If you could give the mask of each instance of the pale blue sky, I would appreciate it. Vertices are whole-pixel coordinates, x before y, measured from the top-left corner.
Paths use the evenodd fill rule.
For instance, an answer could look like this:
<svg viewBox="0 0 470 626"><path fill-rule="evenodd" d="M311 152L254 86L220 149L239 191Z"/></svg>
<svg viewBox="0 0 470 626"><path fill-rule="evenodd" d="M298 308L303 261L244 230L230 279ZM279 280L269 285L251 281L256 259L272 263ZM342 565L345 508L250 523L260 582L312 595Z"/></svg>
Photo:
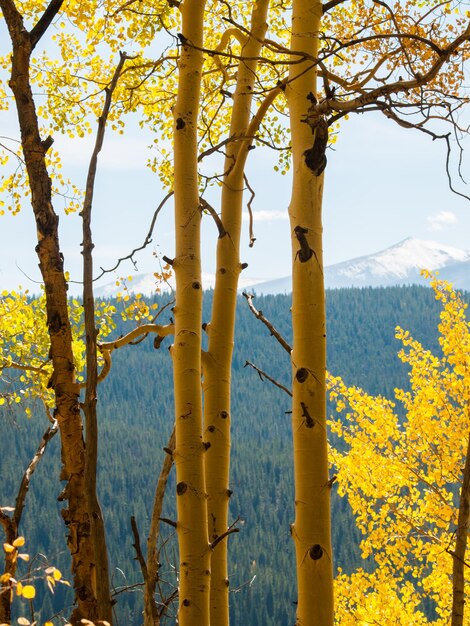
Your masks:
<svg viewBox="0 0 470 626"><path fill-rule="evenodd" d="M415 131L401 128L378 113L370 113L352 117L344 123L334 150L329 150L325 184L324 219L324 260L329 264L378 251L410 236L432 240L470 250L470 202L451 193L448 188L445 170L445 145ZM95 267L112 267L116 258L124 255L143 241L154 210L164 196L157 176L145 168L153 137L133 129L126 137L108 133L100 160L94 208ZM245 273L246 277L268 279L290 275L290 243L287 210L290 193L290 178L273 173L273 155L265 149L258 148L250 154L249 179L257 194L253 204L257 240L253 249L248 248L248 226L246 222L241 257L249 266ZM35 292L40 279L35 252L35 230L30 206L25 206L21 214L0 216L0 289L15 289L19 284ZM161 212L154 235L154 244L136 256L139 272L152 272L158 269L153 252L173 256L173 227L172 206L170 202ZM93 139L82 141L56 136L54 145L62 154L65 172L80 186L84 184ZM55 204L61 215L61 243L67 266L73 279L80 280L80 256L81 225L78 215L64 216L59 198ZM203 270L210 273L214 271L216 232L211 217L204 219ZM0 112L0 136L17 136L16 125L12 114ZM467 153L462 170L470 178L470 141L466 140ZM118 271L119 275L133 274L134 269L128 264ZM455 177L457 188L470 194L470 190ZM218 209L217 196L210 197L214 207ZM113 274L100 283L115 280Z"/></svg>

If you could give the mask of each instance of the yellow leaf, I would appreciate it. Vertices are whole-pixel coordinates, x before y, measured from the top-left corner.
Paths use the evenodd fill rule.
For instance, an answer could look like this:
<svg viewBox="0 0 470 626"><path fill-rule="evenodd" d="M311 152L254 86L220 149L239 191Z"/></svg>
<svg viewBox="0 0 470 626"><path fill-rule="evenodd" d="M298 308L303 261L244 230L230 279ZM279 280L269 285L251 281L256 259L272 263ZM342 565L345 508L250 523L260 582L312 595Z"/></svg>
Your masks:
<svg viewBox="0 0 470 626"><path fill-rule="evenodd" d="M8 543L4 543L3 546L4 550L6 553L10 553L14 551L16 549L12 545Z"/></svg>
<svg viewBox="0 0 470 626"><path fill-rule="evenodd" d="M61 570L55 569L53 573L53 578L57 581L61 579L62 575L60 571Z"/></svg>
<svg viewBox="0 0 470 626"><path fill-rule="evenodd" d="M24 537L20 536L13 541L13 546L18 547L20 547L24 545L25 544L25 540Z"/></svg>
<svg viewBox="0 0 470 626"><path fill-rule="evenodd" d="M35 597L36 593L35 588L31 585L25 585L22 590L21 594L24 598L28 599L32 599Z"/></svg>

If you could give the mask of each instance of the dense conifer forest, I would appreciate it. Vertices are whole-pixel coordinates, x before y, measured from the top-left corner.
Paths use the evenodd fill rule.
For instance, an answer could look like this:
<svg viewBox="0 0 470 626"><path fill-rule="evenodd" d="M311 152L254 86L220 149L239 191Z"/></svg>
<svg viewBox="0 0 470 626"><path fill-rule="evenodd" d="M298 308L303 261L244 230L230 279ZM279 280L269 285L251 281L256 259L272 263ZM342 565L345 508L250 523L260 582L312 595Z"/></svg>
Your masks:
<svg viewBox="0 0 470 626"><path fill-rule="evenodd" d="M293 514L289 399L285 393L259 377L251 367L243 367L248 359L284 385L289 386L290 374L289 358L264 326L252 316L244 299L239 297L233 376L233 423L231 516L241 531L230 538L231 566L231 608L233 623L254 626L286 626L295 622L294 558L289 529ZM143 545L146 540L154 490L173 422L171 363L167 350L168 338L157 351L151 339L114 353L112 372L100 388L100 457L99 490L107 526L117 621L121 626L141 625L141 577L133 546L130 517L135 516ZM400 346L394 337L397 324L409 330L425 346L437 351L437 328L439 308L430 289L419 287L331 290L327 296L328 368L333 374L342 376L347 384L357 384L371 393L393 397L393 388L407 386L407 370L395 357ZM33 558L27 567L31 576L40 575L46 561L60 568L66 578L68 554L59 509L59 438L52 441L33 478L21 531L28 540L25 547ZM0 447L1 506L12 505L21 476L47 422L36 406L31 419L2 407ZM360 539L346 501L336 495L334 489L332 510L335 564L350 572L361 562ZM289 341L289 296L256 297L255 304ZM178 577L175 571L177 545L170 525L163 529L165 544L161 553L161 586L163 595L170 595ZM42 621L67 607L71 597L63 585L52 595L37 582L38 595L33 604ZM166 501L165 517L174 520L173 477ZM174 612L169 611L167 624L174 623ZM115 334L126 332L121 324Z"/></svg>

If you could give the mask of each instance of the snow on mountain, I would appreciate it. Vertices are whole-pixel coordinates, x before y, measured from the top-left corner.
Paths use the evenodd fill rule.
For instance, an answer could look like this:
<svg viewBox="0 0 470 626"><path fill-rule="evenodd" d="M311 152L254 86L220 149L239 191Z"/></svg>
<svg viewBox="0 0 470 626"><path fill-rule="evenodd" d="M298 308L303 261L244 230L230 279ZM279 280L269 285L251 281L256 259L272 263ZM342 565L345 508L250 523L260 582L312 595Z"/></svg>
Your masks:
<svg viewBox="0 0 470 626"><path fill-rule="evenodd" d="M325 270L325 277L327 285L332 288L354 286L379 286L419 283L423 280L420 276L420 270L425 269L433 271L464 262L470 261L470 253L453 247L413 238L409 238L397 244L377 253L330 266Z"/></svg>
<svg viewBox="0 0 470 626"><path fill-rule="evenodd" d="M392 246L376 253L329 266L325 268L325 282L327 288L404 285L409 284L426 284L420 273L421 269L438 270L440 277L454 284L456 288L470 291L470 252L434 242L408 238ZM240 276L239 291L247 290L262 294L283 294L292 292L292 281L291 276L266 281ZM149 295L155 293L157 287L162 291L170 291L174 286L174 279L170 279L170 284L158 285L153 274L136 274L127 285L129 291ZM95 290L98 296L113 297L124 287L111 283ZM214 288L216 278L213 274L204 273L202 279L204 290Z"/></svg>
<svg viewBox="0 0 470 626"><path fill-rule="evenodd" d="M423 269L434 271L439 270L439 276L453 283L456 288L470 290L470 252L430 241L425 241L413 238L408 238L397 244L377 253L357 258L329 266L325 268L325 283L327 288L404 285L409 284L426 284L419 272ZM252 289L259 294L266 294L289 293L292 289L292 281L290 276L254 285Z"/></svg>

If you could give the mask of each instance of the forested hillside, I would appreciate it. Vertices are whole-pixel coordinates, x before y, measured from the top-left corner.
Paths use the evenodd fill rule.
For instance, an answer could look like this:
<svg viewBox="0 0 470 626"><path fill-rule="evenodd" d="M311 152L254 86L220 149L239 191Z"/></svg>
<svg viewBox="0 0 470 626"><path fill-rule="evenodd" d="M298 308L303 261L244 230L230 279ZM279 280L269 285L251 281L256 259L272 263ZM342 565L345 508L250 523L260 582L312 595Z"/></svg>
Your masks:
<svg viewBox="0 0 470 626"><path fill-rule="evenodd" d="M263 382L252 368L244 368L247 359L288 387L291 369L287 355L263 325L253 317L244 299L239 297L233 380L233 429L231 518L238 521L240 532L231 536L231 608L234 624L257 626L286 626L295 622L294 555L289 531L293 510L289 397L268 382ZM112 582L116 592L116 613L121 626L141 625L141 578L133 547L130 518L135 515L143 544L146 538L154 490L173 420L171 362L167 349L169 338L156 351L150 338L138 345L114 352L112 372L100 388L101 466L99 476L100 497L106 519L111 557ZM400 344L393 338L397 324L411 331L425 346L437 350L436 332L439 308L430 289L418 287L378 289L346 289L330 291L327 297L328 340L328 370L343 377L346 383L360 385L371 393L393 394L394 387L407 385L407 371L395 356ZM56 499L61 489L57 481L60 451L58 438L52 441L32 480L22 531L27 540L26 551L39 556L29 564L32 573L43 565L43 555L66 574L68 554ZM1 506L13 504L21 475L47 423L36 407L31 420L2 408L0 447ZM335 564L350 572L360 561L359 538L346 504L333 490L333 522ZM290 298L286 296L256 297L255 304L288 339ZM175 581L176 543L169 525L164 532L168 540L162 554L161 576L164 593L169 594ZM67 589L61 586L54 596L44 590L34 602L42 620L67 607ZM168 495L165 516L174 520L173 479ZM170 610L168 623L173 623L174 614ZM211 295L206 295L206 312Z"/></svg>

